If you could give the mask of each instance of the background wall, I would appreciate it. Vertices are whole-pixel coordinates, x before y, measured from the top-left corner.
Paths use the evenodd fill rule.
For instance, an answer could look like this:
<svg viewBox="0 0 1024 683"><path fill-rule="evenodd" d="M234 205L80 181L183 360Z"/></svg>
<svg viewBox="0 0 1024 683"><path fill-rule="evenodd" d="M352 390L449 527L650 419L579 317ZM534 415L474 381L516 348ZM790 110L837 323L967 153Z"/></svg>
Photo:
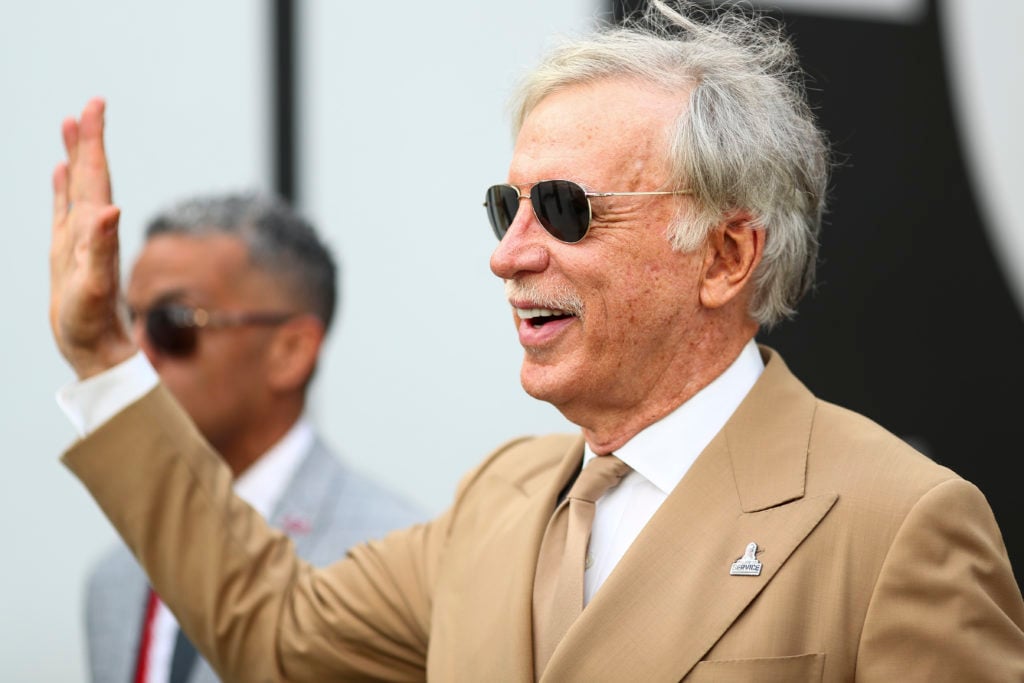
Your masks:
<svg viewBox="0 0 1024 683"><path fill-rule="evenodd" d="M570 428L552 407L529 400L517 385L520 353L498 282L486 266L494 242L481 207L483 188L504 178L512 144L503 103L515 77L533 62L550 34L587 28L605 5L597 0L445 3L443 14L423 3L399 1L383 16L378 4L298 1L298 201L341 256L343 292L340 313L314 393L314 416L347 460L439 512L449 499L459 476L507 436ZM58 124L94 94L106 96L115 199L121 205L124 263L137 252L142 223L159 206L194 192L272 186L270 3L182 0L171 8L114 0L39 0L0 7L0 80L5 96L0 112L0 198L6 213L6 247L0 250L0 280L7 295L0 360L0 430L8 447L0 491L0 533L6 541L0 579L0 680L84 681L80 589L88 567L114 538L109 525L77 482L56 461L74 436L52 396L72 375L53 347L47 323L50 172L62 155ZM855 30L842 42L821 45L845 70L816 66L823 107L874 111L878 123L899 122L911 131L937 113L942 123L925 136L894 132L877 156L855 149L854 139L874 139L876 131L836 129L840 151L851 154L845 181L865 183L834 207L833 228L858 206L923 207L949 194L942 181L922 181L912 161L894 181L872 176L892 158L915 160L940 134L958 139L941 149L964 150L969 189L945 203L971 216L970 228L935 238L981 244L993 261L962 260L954 245L946 255L924 250L932 234L923 228L908 240L889 227L894 254L858 243L857 218L827 260L820 292L778 345L789 344L807 366L804 379L835 400L865 401L863 409L907 437L921 433L888 412L893 401L869 402L863 397L887 393L926 408L957 398L992 405L984 371L977 386L950 388L900 376L836 378L834 353L856 367L873 353L917 364L923 344L952 337L1000 341L986 367L1017 372L1020 291L1022 218L1011 193L1024 182L1021 83L1022 45L1007 33L1024 20L1024 5L1013 0L927 2L923 0L791 0L782 3L809 39L827 22ZM935 281L976 274L975 299L952 308L922 281L917 289L888 279L887 300L913 314L893 316L884 331L865 317L852 329L853 312L878 308L877 290L851 283L877 281L879 255L891 274L904 264L933 262ZM939 112L940 96L920 94L920 81L903 70L925 51L948 66L954 94L968 94ZM968 467L990 478L1020 447L956 454ZM1010 337L993 340L992 321L978 320L971 303L998 300ZM949 420L958 435L986 434L988 421ZM901 78L882 101L871 85L895 71ZM859 344L869 328L889 336L889 345ZM891 61L869 61L882 35ZM991 495L1004 511L1012 501L994 481ZM824 306L829 292L848 292L845 305ZM1020 530L1019 515L999 517L1005 528ZM819 336L829 325L845 327L834 339ZM927 214L932 226L948 225L940 211ZM925 330L924 341L904 342L915 327ZM929 356L938 377L949 358ZM846 271L833 266L858 253ZM1007 411L1022 404L1011 391ZM907 194L925 184L932 194ZM832 346L853 338L852 349Z"/></svg>
<svg viewBox="0 0 1024 683"><path fill-rule="evenodd" d="M499 284L486 267L493 239L481 204L485 186L504 178L512 146L503 106L514 77L534 60L549 33L582 29L595 18L595 2L525 0L506 7L466 0L437 4L398 1L383 17L378 3L299 2L302 174L310 183L299 200L341 256L344 292L339 318L315 392L314 411L329 438L352 464L372 473L438 512L450 497L459 476L501 440L514 434L567 428L555 409L529 400L518 386L519 351ZM53 399L58 387L73 377L51 341L47 320L50 172L62 155L59 124L95 94L108 98L108 141L116 202L121 205L124 269L138 250L144 220L160 206L191 193L272 185L270 2L185 0L166 6L120 0L42 0L0 6L0 132L0 196L5 212L5 247L0 249L0 281L6 295L0 373L0 427L7 449L0 489L0 534L5 539L0 581L0 679L13 683L85 681L81 588L88 568L115 536L83 488L56 460L75 436Z"/></svg>
<svg viewBox="0 0 1024 683"><path fill-rule="evenodd" d="M119 0L79 3L68 0L42 0L30 3L4 3L0 9L0 136L0 203L4 208L4 246L0 250L0 281L6 298L0 366L0 432L5 443L4 472L0 479L0 536L4 538L3 565L0 569L0 679L13 682L85 680L82 628L82 586L87 567L115 536L82 487L56 461L73 439L72 429L55 404L55 390L73 376L53 345L47 318L50 173L63 154L59 131L62 117L79 112L90 95L108 98L109 150L114 163L113 192L123 211L124 252L135 253L143 219L159 205L178 194L266 182L270 178L266 139L265 19L259 5L240 0L211 3L194 0L160 6Z"/></svg>
<svg viewBox="0 0 1024 683"><path fill-rule="evenodd" d="M298 4L299 64L301 100L298 150L299 203L331 235L342 261L343 287L339 324L328 345L324 375L316 388L319 421L347 455L367 471L396 483L431 509L439 511L450 499L458 477L505 439L523 433L570 428L551 406L531 400L518 385L521 354L500 281L489 272L488 258L496 243L482 208L484 188L505 178L513 144L504 104L516 77L532 64L551 32L571 32L589 26L597 11L595 2L480 3L467 0L449 6L442 17L431 3L405 3L379 28L380 10L374 3L307 2Z"/></svg>

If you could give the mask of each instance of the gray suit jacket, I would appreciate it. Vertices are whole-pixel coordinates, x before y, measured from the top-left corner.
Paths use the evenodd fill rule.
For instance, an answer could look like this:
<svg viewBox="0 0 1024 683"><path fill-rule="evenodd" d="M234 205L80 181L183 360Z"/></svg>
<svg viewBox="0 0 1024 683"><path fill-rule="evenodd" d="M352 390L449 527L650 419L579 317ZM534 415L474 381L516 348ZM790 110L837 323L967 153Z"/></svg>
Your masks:
<svg viewBox="0 0 1024 683"><path fill-rule="evenodd" d="M293 540L298 554L315 565L326 565L342 556L348 548L362 541L383 536L386 532L425 520L426 514L399 496L347 467L318 439L300 464L271 517L271 525L286 532ZM149 586L145 575L126 546L119 544L103 556L89 576L86 599L86 633L91 682L96 683L132 683ZM206 662L200 659L192 670L189 683L215 683L219 679Z"/></svg>

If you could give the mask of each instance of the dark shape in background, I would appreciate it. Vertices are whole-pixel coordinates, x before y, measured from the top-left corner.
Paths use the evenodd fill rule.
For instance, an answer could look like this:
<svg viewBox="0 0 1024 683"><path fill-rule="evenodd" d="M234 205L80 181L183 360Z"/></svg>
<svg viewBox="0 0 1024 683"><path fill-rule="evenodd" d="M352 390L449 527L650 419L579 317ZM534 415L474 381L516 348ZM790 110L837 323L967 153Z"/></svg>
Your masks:
<svg viewBox="0 0 1024 683"><path fill-rule="evenodd" d="M1010 469L1020 457L1020 392L1024 384L1024 322L997 263L970 185L954 119L936 1L930 0L926 15L915 25L816 16L794 12L766 12L784 23L812 80L808 84L811 101L841 163L833 174L816 290L803 301L798 316L758 339L779 350L790 366L818 396L863 413L976 484L987 497L999 522L1019 584L1024 585L1024 517L1020 513L1020 489ZM639 3L612 1L612 14L619 21Z"/></svg>
<svg viewBox="0 0 1024 683"><path fill-rule="evenodd" d="M271 105L274 132L273 153L274 190L281 198L292 203L296 202L298 189L297 166L297 101L296 94L298 75L297 52L297 9L293 0L272 0L270 28L272 33L270 43L273 53L273 81L269 90L273 99Z"/></svg>

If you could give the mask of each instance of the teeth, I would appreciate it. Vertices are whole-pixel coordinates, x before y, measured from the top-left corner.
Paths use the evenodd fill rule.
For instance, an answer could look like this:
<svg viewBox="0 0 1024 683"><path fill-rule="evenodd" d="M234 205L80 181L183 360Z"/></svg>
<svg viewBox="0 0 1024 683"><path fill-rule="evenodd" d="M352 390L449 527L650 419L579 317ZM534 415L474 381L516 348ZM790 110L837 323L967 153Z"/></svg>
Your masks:
<svg viewBox="0 0 1024 683"><path fill-rule="evenodd" d="M555 309L537 308L524 309L520 308L516 308L517 315L520 319L527 320L539 317L561 316L570 315L567 312Z"/></svg>

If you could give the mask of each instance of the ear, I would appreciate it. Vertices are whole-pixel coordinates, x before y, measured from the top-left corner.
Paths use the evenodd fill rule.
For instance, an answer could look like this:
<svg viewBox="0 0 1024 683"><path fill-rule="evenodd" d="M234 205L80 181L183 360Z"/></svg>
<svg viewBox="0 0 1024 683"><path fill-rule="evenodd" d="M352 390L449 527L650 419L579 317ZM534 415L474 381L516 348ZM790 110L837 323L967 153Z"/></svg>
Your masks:
<svg viewBox="0 0 1024 683"><path fill-rule="evenodd" d="M303 314L288 320L277 329L269 354L269 366L268 381L273 390L284 392L302 390L311 377L315 368L320 348L325 336L324 324L316 316L309 314Z"/></svg>
<svg viewBox="0 0 1024 683"><path fill-rule="evenodd" d="M714 309L723 307L735 300L746 290L763 255L765 235L763 230L756 227L752 216L745 211L735 211L727 214L724 221L712 230L705 245L704 268L700 291L700 301L703 306Z"/></svg>

